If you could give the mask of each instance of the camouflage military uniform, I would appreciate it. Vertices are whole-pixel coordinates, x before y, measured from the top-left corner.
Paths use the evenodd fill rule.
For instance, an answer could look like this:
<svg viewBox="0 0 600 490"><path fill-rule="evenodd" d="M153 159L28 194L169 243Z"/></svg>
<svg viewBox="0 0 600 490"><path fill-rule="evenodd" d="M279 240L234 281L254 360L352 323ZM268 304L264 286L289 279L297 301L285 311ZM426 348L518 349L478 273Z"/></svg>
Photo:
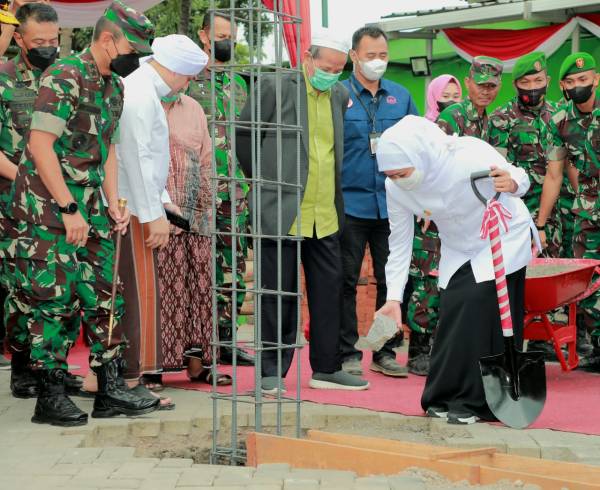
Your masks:
<svg viewBox="0 0 600 490"><path fill-rule="evenodd" d="M39 86L40 70L28 68L22 56L18 54L14 59L0 66L0 151L13 163L17 166L23 152L25 135L29 128L33 106ZM14 272L12 268L12 262L14 254L14 240L16 236L16 227L10 216L9 211L11 180L0 176L0 258L3 263L2 286L8 290L13 283L12 279ZM23 319L15 315L5 314L6 319L11 321L6 322L8 344L12 346L14 338L17 345L28 345L28 331Z"/></svg>
<svg viewBox="0 0 600 490"><path fill-rule="evenodd" d="M210 122L214 122L215 139L214 144L217 176L228 177L245 178L241 168L236 165L235 176L233 172L233 152L231 146L231 137L228 133L227 121L238 117L245 104L247 96L247 85L239 75L235 75L232 83L227 73L214 69L215 88L215 115L211 102L211 71L205 71L199 75L198 79L190 83L188 94L201 104ZM232 253L232 237L222 234L231 232L244 233L248 231L249 215L246 196L250 187L245 183L233 183L226 180L220 180L217 185L216 242L216 287L233 288ZM219 326L219 335L223 341L232 338L232 293L220 291L217 295L217 307ZM245 285L243 277L245 270L245 261L248 250L248 242L246 237L236 237L237 277L237 288L243 291L237 293L237 307L239 312L245 297ZM235 203L236 226L232 227L231 219L232 203ZM232 102L234 114L232 118L230 113ZM235 98L232 101L232 91Z"/></svg>
<svg viewBox="0 0 600 490"><path fill-rule="evenodd" d="M561 219L562 237L561 257L566 258L573 258L573 236L575 217L572 211L575 197L575 192L565 170L565 175L557 203L558 211ZM569 103L563 98L559 101L554 103L554 112L558 111L563 105ZM570 161L566 161L564 166L572 166Z"/></svg>
<svg viewBox="0 0 600 490"><path fill-rule="evenodd" d="M451 135L455 134L461 136L473 136L488 142L488 114L484 111L483 115L479 115L477 110L470 99L466 98L465 100L459 103L449 106L440 114L437 122L440 128L447 134Z"/></svg>
<svg viewBox="0 0 600 490"><path fill-rule="evenodd" d="M15 242L15 287L9 298L11 310L25 317L31 337L31 356L33 364L46 369L67 368L66 355L70 340L75 337L83 321L91 344L90 365L95 367L114 359L126 345L117 324L124 307L122 296L118 293L115 305L116 326L110 345L106 346L113 274L114 246L111 236L111 225L99 191L104 179L104 167L110 146L118 137L118 123L123 103L123 86L118 76L102 77L89 49L81 54L62 60L46 71L41 80L32 118L31 129L49 132L57 136L54 146L66 184L79 207L80 212L90 225L89 238L85 247L67 244L61 213L41 179L29 150L25 150L12 191L12 213L18 224L18 236Z"/></svg>
<svg viewBox="0 0 600 490"><path fill-rule="evenodd" d="M511 163L524 169L529 177L531 185L523 199L535 221L540 207L540 202L547 163L545 151L548 143L548 123L556 108L545 101L540 108L532 108L526 106L516 97L494 111L490 116L489 143L501 151ZM548 219L546 226L548 245L548 252L551 257L561 257L562 228L560 216L558 212Z"/></svg>
<svg viewBox="0 0 600 490"><path fill-rule="evenodd" d="M573 236L573 253L576 258L600 259L600 204L598 200L598 184L600 177L600 99L596 98L593 111L589 113L581 113L572 101L560 107L549 122L549 146L547 150L547 160L569 160L579 171L578 188L574 201L572 211L575 217ZM597 292L580 303L580 311L588 331L593 331L593 335L600 336L600 293Z"/></svg>
<svg viewBox="0 0 600 490"><path fill-rule="evenodd" d="M413 242L413 254L410 269L413 287L407 311L407 323L411 330L420 333L433 333L438 325L439 293L436 276L431 275L432 271L437 270L439 262L440 242L435 224L431 222L428 229L424 233L421 227L423 222L415 223L415 236Z"/></svg>

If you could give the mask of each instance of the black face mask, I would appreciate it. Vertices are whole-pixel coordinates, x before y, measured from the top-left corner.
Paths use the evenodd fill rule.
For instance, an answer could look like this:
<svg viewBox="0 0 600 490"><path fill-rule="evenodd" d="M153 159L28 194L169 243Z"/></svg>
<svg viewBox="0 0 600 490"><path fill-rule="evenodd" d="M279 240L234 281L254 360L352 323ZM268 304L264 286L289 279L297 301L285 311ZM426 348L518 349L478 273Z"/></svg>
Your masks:
<svg viewBox="0 0 600 490"><path fill-rule="evenodd" d="M234 43L229 39L222 39L224 40L214 41L214 56L215 60L219 61L224 63L230 61L232 55L232 51L234 47Z"/></svg>
<svg viewBox="0 0 600 490"><path fill-rule="evenodd" d="M58 51L56 47L52 46L44 47L32 48L28 49L26 56L28 60L32 66L39 69L43 71L51 65L53 64L57 57Z"/></svg>
<svg viewBox="0 0 600 490"><path fill-rule="evenodd" d="M582 104L588 101L592 95L593 91L593 84L585 86L578 86L571 89L564 90L563 92L567 100L572 100L576 104Z"/></svg>
<svg viewBox="0 0 600 490"><path fill-rule="evenodd" d="M456 103L455 101L451 100L449 101L437 101L437 104L438 110L440 113L442 112L448 107Z"/></svg>
<svg viewBox="0 0 600 490"><path fill-rule="evenodd" d="M126 77L134 71L140 66L139 59L139 55L136 53L131 53L127 54L120 54L110 62L110 70L116 74L122 77Z"/></svg>
<svg viewBox="0 0 600 490"><path fill-rule="evenodd" d="M525 106L534 107L540 104L546 94L547 86L537 89L523 89L517 88L518 94L520 100Z"/></svg>

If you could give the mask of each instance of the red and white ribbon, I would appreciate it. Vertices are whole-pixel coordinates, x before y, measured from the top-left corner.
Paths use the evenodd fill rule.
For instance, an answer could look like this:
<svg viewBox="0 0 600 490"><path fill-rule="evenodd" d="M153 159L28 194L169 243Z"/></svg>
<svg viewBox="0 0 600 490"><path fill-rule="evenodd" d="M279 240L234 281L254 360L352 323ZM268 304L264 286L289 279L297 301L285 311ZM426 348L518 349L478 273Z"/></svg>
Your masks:
<svg viewBox="0 0 600 490"><path fill-rule="evenodd" d="M503 336L508 337L513 336L513 327L509 301L505 268L504 268L501 242L500 235L500 222L506 231L508 231L508 222L512 217L511 213L497 200L492 199L488 201L483 218L480 235L483 240L489 236L491 247L495 279Z"/></svg>

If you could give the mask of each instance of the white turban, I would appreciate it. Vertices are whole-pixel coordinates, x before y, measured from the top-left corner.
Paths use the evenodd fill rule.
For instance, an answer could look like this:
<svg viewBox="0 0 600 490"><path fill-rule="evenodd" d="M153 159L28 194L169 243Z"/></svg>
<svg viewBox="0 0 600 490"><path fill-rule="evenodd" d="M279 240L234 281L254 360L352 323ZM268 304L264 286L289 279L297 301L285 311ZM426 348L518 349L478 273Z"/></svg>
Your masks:
<svg viewBox="0 0 600 490"><path fill-rule="evenodd" d="M311 45L321 47L330 48L347 54L350 48L349 42L334 35L331 30L327 29L320 29L312 35Z"/></svg>
<svg viewBox="0 0 600 490"><path fill-rule="evenodd" d="M167 36L155 38L152 44L153 54L141 61L148 61L153 59L161 65L170 70L178 74L191 76L196 75L204 69L208 62L208 57L202 49L187 36L179 34L172 34Z"/></svg>

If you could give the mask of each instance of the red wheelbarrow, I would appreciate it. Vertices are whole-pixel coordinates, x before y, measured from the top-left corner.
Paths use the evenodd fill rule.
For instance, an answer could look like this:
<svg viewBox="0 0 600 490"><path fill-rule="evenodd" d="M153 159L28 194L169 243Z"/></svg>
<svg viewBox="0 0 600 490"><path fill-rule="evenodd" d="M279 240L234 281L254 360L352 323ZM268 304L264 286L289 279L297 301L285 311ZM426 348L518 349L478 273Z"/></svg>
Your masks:
<svg viewBox="0 0 600 490"><path fill-rule="evenodd" d="M576 323L577 303L591 295L600 288L600 277L592 283L593 273L600 274L600 260L590 259L569 259L537 258L532 260L528 267L525 290L525 306L524 339L531 340L552 340L557 357L564 371L569 371L577 367L579 359L576 350ZM568 320L567 325L549 322L548 314L552 311L565 305L569 307ZM566 358L562 350L562 345L566 345L568 354Z"/></svg>

